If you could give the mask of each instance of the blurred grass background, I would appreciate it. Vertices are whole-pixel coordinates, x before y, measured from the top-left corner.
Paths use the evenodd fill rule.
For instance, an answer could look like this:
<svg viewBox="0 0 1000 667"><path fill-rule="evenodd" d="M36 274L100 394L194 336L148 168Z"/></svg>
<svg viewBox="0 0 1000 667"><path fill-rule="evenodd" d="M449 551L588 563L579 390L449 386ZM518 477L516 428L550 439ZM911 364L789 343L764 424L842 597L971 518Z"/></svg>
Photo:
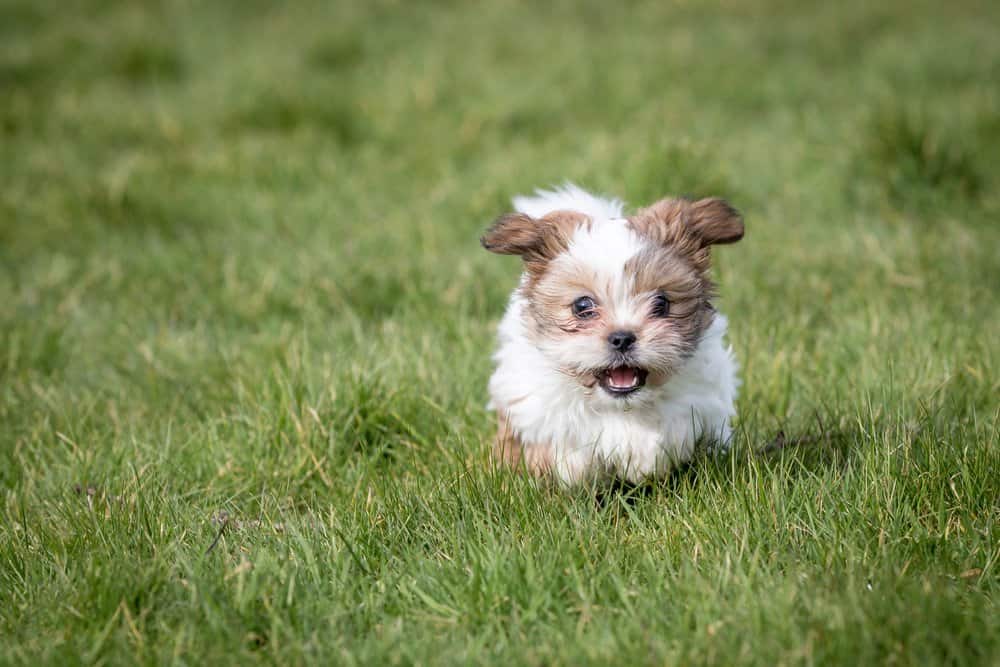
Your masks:
<svg viewBox="0 0 1000 667"><path fill-rule="evenodd" d="M1000 9L988 2L489 3L35 2L0 0L0 630L6 663L530 663L995 663L1000 660L997 568L1000 275L997 157L1000 153ZM518 194L569 179L640 206L666 194L723 195L747 215L747 239L716 252L716 273L744 376L738 441L731 457L697 463L663 486L606 493L553 493L488 466L491 416L483 409L494 328L520 267L479 249L478 234Z"/></svg>

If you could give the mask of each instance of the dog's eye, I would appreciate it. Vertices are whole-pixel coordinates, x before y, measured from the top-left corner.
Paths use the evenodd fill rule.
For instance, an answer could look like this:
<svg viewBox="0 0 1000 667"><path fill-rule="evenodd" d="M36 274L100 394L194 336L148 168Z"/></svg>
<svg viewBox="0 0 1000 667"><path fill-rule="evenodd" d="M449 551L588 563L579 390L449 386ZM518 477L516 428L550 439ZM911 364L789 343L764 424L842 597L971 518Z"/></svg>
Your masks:
<svg viewBox="0 0 1000 667"><path fill-rule="evenodd" d="M573 302L572 307L573 314L578 318L583 319L589 319L594 317L597 315L595 302L592 298L584 296L577 299Z"/></svg>
<svg viewBox="0 0 1000 667"><path fill-rule="evenodd" d="M652 313L654 317L664 318L669 315L670 303L666 295L662 293L655 295L653 300Z"/></svg>

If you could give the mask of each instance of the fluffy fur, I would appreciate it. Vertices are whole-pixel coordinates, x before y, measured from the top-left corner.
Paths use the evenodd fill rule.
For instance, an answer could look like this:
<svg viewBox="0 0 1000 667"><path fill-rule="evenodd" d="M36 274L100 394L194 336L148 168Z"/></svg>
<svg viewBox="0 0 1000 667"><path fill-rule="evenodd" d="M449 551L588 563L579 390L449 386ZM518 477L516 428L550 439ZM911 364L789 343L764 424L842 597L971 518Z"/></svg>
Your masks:
<svg viewBox="0 0 1000 667"><path fill-rule="evenodd" d="M724 339L728 322L710 304L714 288L708 276L708 246L736 241L743 235L742 218L722 200L665 199L626 218L620 201L600 198L569 184L563 188L513 200L517 213L502 216L483 238L483 246L496 253L521 255L526 268L499 327L499 345L494 357L497 367L489 383L490 405L498 414L497 454L501 459L572 484L597 477L618 477L633 481L661 475L691 457L698 441L725 447L729 440L738 384L737 365ZM608 342L623 331L634 336L635 344L623 350ZM617 390L622 376L639 386L624 393ZM575 302L584 296L594 308L578 314ZM615 368L629 368L612 377Z"/></svg>

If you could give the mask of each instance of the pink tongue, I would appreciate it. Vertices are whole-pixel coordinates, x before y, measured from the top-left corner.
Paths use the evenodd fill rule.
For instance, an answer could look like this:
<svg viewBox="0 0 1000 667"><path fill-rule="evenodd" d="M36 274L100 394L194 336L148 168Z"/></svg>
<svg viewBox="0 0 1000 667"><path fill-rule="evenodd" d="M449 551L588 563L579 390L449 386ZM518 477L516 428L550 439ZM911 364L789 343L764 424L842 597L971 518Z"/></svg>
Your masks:
<svg viewBox="0 0 1000 667"><path fill-rule="evenodd" d="M636 374L635 369L628 367L612 368L609 373L611 384L617 387L630 387L636 383Z"/></svg>

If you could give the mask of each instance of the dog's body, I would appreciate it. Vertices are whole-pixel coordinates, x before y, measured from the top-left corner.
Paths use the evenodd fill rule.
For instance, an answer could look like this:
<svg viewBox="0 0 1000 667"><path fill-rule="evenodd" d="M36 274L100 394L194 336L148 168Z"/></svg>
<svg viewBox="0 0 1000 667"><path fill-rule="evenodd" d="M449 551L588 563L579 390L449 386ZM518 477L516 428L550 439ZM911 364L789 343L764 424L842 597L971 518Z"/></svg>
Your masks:
<svg viewBox="0 0 1000 667"><path fill-rule="evenodd" d="M501 217L483 238L483 245L493 252L522 255L526 268L500 325L496 367L488 388L499 422L496 452L500 458L571 484L601 475L636 481L665 474L677 463L689 460L698 441L725 446L730 438L738 380L736 362L723 340L728 322L711 307L712 284L708 277L708 245L733 242L743 236L743 224L738 214L721 200L664 200L625 219L620 201L600 199L570 185L558 190L514 199L519 213Z"/></svg>

